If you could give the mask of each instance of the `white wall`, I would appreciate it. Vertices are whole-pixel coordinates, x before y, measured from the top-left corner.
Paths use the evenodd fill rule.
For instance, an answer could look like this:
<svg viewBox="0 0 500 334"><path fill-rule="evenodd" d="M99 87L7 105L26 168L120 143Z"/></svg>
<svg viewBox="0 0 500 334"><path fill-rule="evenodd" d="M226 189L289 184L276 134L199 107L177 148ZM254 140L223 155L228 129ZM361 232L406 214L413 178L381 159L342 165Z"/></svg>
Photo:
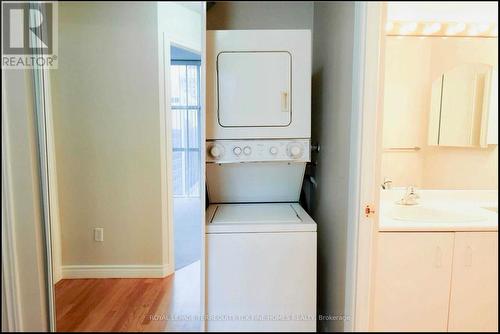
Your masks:
<svg viewBox="0 0 500 334"><path fill-rule="evenodd" d="M162 245L166 239L166 231L162 230L160 175L160 136L159 113L157 8L155 3L60 3L59 8L59 68L52 72L52 89L62 242L62 265L161 265L165 263ZM93 241L93 227L104 227L104 242L100 243Z"/></svg>
<svg viewBox="0 0 500 334"><path fill-rule="evenodd" d="M160 2L158 5L158 21L159 31L164 32L169 40L173 43L193 51L201 52L201 40L202 36L201 17L201 13L194 9L190 9L190 7L186 7L179 3L171 2ZM191 7L198 5L201 9L201 4L193 2Z"/></svg>
<svg viewBox="0 0 500 334"><path fill-rule="evenodd" d="M386 41L385 64L384 112L383 121L383 148L410 147L425 147L427 138L426 133L427 115L430 104L430 73L431 51L428 39L387 37ZM385 152L382 156L382 177L389 177L395 186L415 185L421 187L423 175L423 151L405 152L399 151L397 152Z"/></svg>
<svg viewBox="0 0 500 334"><path fill-rule="evenodd" d="M129 3L125 6L117 3L62 3L59 7L59 69L51 73L60 210L63 267L93 265L150 265L162 267L168 273L173 267L172 245L170 241L172 213L168 190L168 158L170 134L165 116L170 112L167 95L169 55L163 53L163 43L173 43L194 51L201 52L201 12L177 3ZM96 227L104 227L104 243L93 242L92 229Z"/></svg>
<svg viewBox="0 0 500 334"><path fill-rule="evenodd" d="M45 267L45 255L40 192L39 186L40 182L37 149L35 114L33 107L33 91L32 84L33 80L30 71L19 70L2 71L2 201L6 205L5 212L2 204L2 235L8 222L13 234L13 249L16 269L14 273L18 287L17 291L20 326L17 330L30 331L48 331ZM4 248L2 248L2 279L4 274Z"/></svg>
<svg viewBox="0 0 500 334"><path fill-rule="evenodd" d="M415 185L427 189L497 189L498 177L498 145L491 145L487 148L463 148L427 146L428 120L430 109L431 83L441 74L462 63L483 63L498 67L497 39L473 38L442 38L386 37L384 116L383 140L385 148L421 146L422 151L412 152L385 152L382 157L382 178L387 177L393 180L393 186Z"/></svg>
<svg viewBox="0 0 500 334"><path fill-rule="evenodd" d="M313 2L297 1L280 2L274 1L230 1L226 2L216 2L207 12L207 30L267 29L313 29Z"/></svg>
<svg viewBox="0 0 500 334"><path fill-rule="evenodd" d="M312 195L311 202L313 207L312 216L318 225L318 311L319 315L344 316L346 273L348 205L349 187L350 121L352 106L353 56L354 21L354 2L343 3L339 2L328 3L316 2L314 6L313 63L312 98L312 139L321 145L315 176L318 186ZM321 321L317 330L334 331L344 331L344 321Z"/></svg>

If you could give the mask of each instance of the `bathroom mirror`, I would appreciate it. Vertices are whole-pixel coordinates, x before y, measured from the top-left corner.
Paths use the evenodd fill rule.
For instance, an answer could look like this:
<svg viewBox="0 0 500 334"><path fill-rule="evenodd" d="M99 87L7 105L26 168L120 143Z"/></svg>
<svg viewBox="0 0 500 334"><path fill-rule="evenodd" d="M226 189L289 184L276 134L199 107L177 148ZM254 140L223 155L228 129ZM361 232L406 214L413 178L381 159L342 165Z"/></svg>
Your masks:
<svg viewBox="0 0 500 334"><path fill-rule="evenodd" d="M414 185L418 188L435 189L492 189L497 180L498 142L497 72L498 66L498 38L464 37L387 36L385 42L383 120L383 148L381 178L391 180L394 187ZM480 168L482 176L476 176Z"/></svg>
<svg viewBox="0 0 500 334"><path fill-rule="evenodd" d="M428 128L428 144L435 146L478 147L485 147L492 142L488 140L488 129L491 133L490 123L492 125L494 113L497 113L496 94L496 86L497 77L493 66L479 63L464 63L450 69L433 80L431 90L431 101Z"/></svg>

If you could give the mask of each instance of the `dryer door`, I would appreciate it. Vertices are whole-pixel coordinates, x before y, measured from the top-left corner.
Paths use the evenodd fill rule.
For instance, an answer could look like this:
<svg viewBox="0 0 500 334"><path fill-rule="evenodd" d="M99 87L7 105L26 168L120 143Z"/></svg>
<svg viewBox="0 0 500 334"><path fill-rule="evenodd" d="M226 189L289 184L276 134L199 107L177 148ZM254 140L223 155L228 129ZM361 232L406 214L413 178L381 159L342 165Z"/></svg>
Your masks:
<svg viewBox="0 0 500 334"><path fill-rule="evenodd" d="M292 119L291 92L291 55L287 52L274 52L260 51L258 52L219 52L217 59L218 114L219 124L223 127L285 127L290 125Z"/></svg>

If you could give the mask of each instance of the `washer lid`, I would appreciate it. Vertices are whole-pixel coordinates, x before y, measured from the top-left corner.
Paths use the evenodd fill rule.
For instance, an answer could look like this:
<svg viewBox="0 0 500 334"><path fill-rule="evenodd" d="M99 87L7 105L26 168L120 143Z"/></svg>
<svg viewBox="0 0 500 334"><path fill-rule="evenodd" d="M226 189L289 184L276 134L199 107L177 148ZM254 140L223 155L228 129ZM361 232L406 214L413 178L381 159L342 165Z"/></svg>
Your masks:
<svg viewBox="0 0 500 334"><path fill-rule="evenodd" d="M259 224L272 223L276 224L291 223L299 223L302 221L290 204L274 203L276 204L243 204L223 205L219 205L211 222L217 224L246 223Z"/></svg>
<svg viewBox="0 0 500 334"><path fill-rule="evenodd" d="M221 204L211 205L207 213L208 222L207 227L207 233L255 232L276 232L299 231L316 231L316 225L303 209L296 203L269 203L265 204Z"/></svg>

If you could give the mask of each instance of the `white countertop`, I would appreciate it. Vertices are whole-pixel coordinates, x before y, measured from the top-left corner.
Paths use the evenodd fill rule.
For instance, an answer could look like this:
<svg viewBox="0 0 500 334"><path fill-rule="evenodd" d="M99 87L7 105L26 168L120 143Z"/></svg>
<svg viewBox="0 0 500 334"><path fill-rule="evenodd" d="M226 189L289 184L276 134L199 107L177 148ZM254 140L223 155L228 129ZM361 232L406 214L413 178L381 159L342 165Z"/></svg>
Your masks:
<svg viewBox="0 0 500 334"><path fill-rule="evenodd" d="M392 211L405 208L406 207L395 203L405 195L405 189L381 190L380 204L379 231L494 231L498 231L498 213L484 208L498 207L498 191L494 190L417 190L419 197L418 204L414 206L407 206L411 210L417 210L421 208L435 209L449 212L456 217L462 215L473 215L481 218L474 221L413 221L396 219Z"/></svg>

